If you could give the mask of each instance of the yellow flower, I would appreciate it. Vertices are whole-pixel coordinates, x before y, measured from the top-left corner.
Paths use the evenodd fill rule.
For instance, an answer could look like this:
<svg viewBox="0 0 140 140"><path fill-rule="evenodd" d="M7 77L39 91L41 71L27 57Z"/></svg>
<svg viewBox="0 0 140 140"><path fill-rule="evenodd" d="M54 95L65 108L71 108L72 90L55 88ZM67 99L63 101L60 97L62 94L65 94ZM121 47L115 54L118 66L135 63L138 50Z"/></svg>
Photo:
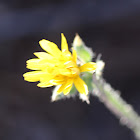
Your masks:
<svg viewBox="0 0 140 140"><path fill-rule="evenodd" d="M77 64L77 54L75 50L73 48L72 53L68 50L68 46L67 41L65 37L62 32L61 37L61 50L59 49L55 43L49 41L44 39L39 42L40 46L47 52L36 52L33 54L39 58L35 58L28 60L27 61L27 68L35 71L28 72L23 75L24 76L24 80L31 82L35 82L39 81L38 85L37 86L42 88L47 87L55 86L57 85L61 85L59 89L57 91L58 94L62 92L63 92L64 95L67 95L70 91L73 85L74 84L79 93L87 95L88 93L88 88L84 81L80 78L80 74L83 72L88 71L92 71L96 69L96 63L92 62L87 63L82 65L81 66Z"/></svg>

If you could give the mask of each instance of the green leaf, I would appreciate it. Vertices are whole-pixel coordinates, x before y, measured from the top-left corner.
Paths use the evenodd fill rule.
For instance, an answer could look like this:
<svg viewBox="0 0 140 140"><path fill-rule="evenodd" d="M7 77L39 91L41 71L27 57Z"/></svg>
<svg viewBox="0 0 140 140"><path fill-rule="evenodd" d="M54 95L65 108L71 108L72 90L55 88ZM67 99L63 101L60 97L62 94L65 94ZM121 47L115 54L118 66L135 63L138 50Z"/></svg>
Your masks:
<svg viewBox="0 0 140 140"><path fill-rule="evenodd" d="M89 92L92 92L93 88L92 82L93 84L92 79L93 74L89 72L84 72L81 78L84 80L88 87Z"/></svg>
<svg viewBox="0 0 140 140"><path fill-rule="evenodd" d="M84 63L86 63L92 61L93 56L94 54L90 48L86 46L78 34L76 34L76 35L73 42L72 47L73 45L73 49L75 49L77 53L79 59Z"/></svg>

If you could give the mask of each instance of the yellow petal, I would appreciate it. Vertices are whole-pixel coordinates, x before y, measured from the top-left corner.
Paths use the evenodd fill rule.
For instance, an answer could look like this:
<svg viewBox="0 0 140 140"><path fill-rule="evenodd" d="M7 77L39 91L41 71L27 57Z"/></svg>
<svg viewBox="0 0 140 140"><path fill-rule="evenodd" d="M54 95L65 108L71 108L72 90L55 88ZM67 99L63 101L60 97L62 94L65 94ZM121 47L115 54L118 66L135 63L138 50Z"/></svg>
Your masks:
<svg viewBox="0 0 140 140"><path fill-rule="evenodd" d="M54 77L50 74L46 75L45 75L40 78L40 83L36 85L39 87L45 88L46 87L50 87L54 85L51 83L50 84L50 80Z"/></svg>
<svg viewBox="0 0 140 140"><path fill-rule="evenodd" d="M72 53L75 64L77 61L77 55L76 50L72 49Z"/></svg>
<svg viewBox="0 0 140 140"><path fill-rule="evenodd" d="M68 86L68 87L63 90L63 94L66 95L68 95L72 88L73 82Z"/></svg>
<svg viewBox="0 0 140 140"><path fill-rule="evenodd" d="M26 61L27 65L29 63L38 63L40 60L37 58L32 58L34 59L30 59Z"/></svg>
<svg viewBox="0 0 140 140"><path fill-rule="evenodd" d="M38 63L41 61L39 59L35 58L33 59L27 60L26 63L27 63L26 68L33 70L40 70L40 66L39 68Z"/></svg>
<svg viewBox="0 0 140 140"><path fill-rule="evenodd" d="M67 61L71 59L72 58L71 53L71 52L67 50L68 51L64 51L61 56L61 60L63 60Z"/></svg>
<svg viewBox="0 0 140 140"><path fill-rule="evenodd" d="M61 52L56 44L47 40L43 39L44 40L39 41L39 43L42 48L43 49L47 52L53 55L53 56L57 56L61 54Z"/></svg>
<svg viewBox="0 0 140 140"><path fill-rule="evenodd" d="M68 46L67 41L63 33L61 33L61 48L62 52L68 51Z"/></svg>
<svg viewBox="0 0 140 140"><path fill-rule="evenodd" d="M40 67L40 65L35 64L37 65L33 64L28 64L27 63L26 68L33 70L40 70L44 68L45 66L44 67Z"/></svg>
<svg viewBox="0 0 140 140"><path fill-rule="evenodd" d="M50 83L48 82L42 82L44 83L40 82L42 83L37 84L37 86L42 88L54 86Z"/></svg>
<svg viewBox="0 0 140 140"><path fill-rule="evenodd" d="M68 78L66 85L65 84L65 89L63 91L64 95L70 94L69 93L71 89L73 84L73 80L75 79L71 78L69 80Z"/></svg>
<svg viewBox="0 0 140 140"><path fill-rule="evenodd" d="M72 88L73 80L72 78L68 79L67 79L65 83L61 85L61 86L58 90L57 92L58 94L62 92L66 95L70 92L71 88Z"/></svg>
<svg viewBox="0 0 140 140"><path fill-rule="evenodd" d="M49 66L49 64L47 63L42 64L38 63L29 63L25 66L29 69L34 70L42 70Z"/></svg>
<svg viewBox="0 0 140 140"><path fill-rule="evenodd" d="M49 74L47 74L43 76L41 76L40 81L40 83L46 83L50 82L50 81L53 77L53 75L52 75L48 73Z"/></svg>
<svg viewBox="0 0 140 140"><path fill-rule="evenodd" d="M35 52L34 55L41 59L53 59L53 56L47 53L43 52Z"/></svg>
<svg viewBox="0 0 140 140"><path fill-rule="evenodd" d="M28 72L24 74L23 73L24 80L31 82L35 82L39 81L41 76L45 74L44 73L40 71L31 71L33 72Z"/></svg>
<svg viewBox="0 0 140 140"><path fill-rule="evenodd" d="M49 67L54 67L58 60L54 59L47 59L49 60L45 59L31 59L27 61L27 66L25 66L29 69L34 70L42 70Z"/></svg>
<svg viewBox="0 0 140 140"><path fill-rule="evenodd" d="M79 93L87 95L88 93L88 88L84 81L78 76L74 79L74 84L77 89L79 92Z"/></svg>
<svg viewBox="0 0 140 140"><path fill-rule="evenodd" d="M40 66L40 65L36 63L37 64L33 63L30 63L26 65L26 68L33 70L41 70L42 66ZM45 67L45 66L44 65L44 67Z"/></svg>
<svg viewBox="0 0 140 140"><path fill-rule="evenodd" d="M54 77L50 80L50 84L51 83L54 85L60 85L64 83L66 78L64 77L66 76L59 75Z"/></svg>
<svg viewBox="0 0 140 140"><path fill-rule="evenodd" d="M41 77L40 79L40 83L50 83L52 85L60 85L64 83L65 79L65 77L61 75L57 75L59 76L56 75L56 76L52 74L52 73L48 74L47 74Z"/></svg>
<svg viewBox="0 0 140 140"><path fill-rule="evenodd" d="M70 69L61 68L63 69L59 69L59 73L62 75L66 76L70 76L71 78L72 74L72 73Z"/></svg>
<svg viewBox="0 0 140 140"><path fill-rule="evenodd" d="M92 62L88 62L90 63L87 63L79 67L80 71L80 72L91 71L95 70L97 66L96 63Z"/></svg>
<svg viewBox="0 0 140 140"><path fill-rule="evenodd" d="M75 63L71 60L64 63L64 64L66 68L75 67L77 66L76 63Z"/></svg>
<svg viewBox="0 0 140 140"><path fill-rule="evenodd" d="M52 59L40 59L39 63L42 64L43 64L47 63L51 65L56 65L54 64L59 62L58 61L57 59L53 57Z"/></svg>

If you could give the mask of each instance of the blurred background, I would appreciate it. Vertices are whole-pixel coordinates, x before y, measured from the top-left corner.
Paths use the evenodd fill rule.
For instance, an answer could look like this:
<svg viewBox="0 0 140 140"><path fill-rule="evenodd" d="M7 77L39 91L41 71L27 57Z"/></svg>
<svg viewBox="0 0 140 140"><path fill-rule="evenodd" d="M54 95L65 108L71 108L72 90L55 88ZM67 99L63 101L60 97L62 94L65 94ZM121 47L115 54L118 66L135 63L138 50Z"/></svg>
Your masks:
<svg viewBox="0 0 140 140"><path fill-rule="evenodd" d="M106 64L104 75L105 79L116 89L120 90L122 94L121 95L128 103L132 104L136 111L140 113L140 62L140 0L0 0L0 74L1 78L0 85L0 139L3 140L119 140L135 140L133 133L127 128L119 123L118 119L108 111L100 101L94 97L90 98L90 105L81 102L78 98L74 99L64 100L52 103L50 101L52 88L41 89L36 86L36 83L28 83L23 80L22 74L28 71L25 67L27 59L33 58L33 52L38 51L42 51L39 46L38 41L45 38L54 42L60 46L60 33L63 32L67 39L70 47L76 32L78 33L85 42L87 46L92 47L94 52L98 53L102 53L102 58Z"/></svg>

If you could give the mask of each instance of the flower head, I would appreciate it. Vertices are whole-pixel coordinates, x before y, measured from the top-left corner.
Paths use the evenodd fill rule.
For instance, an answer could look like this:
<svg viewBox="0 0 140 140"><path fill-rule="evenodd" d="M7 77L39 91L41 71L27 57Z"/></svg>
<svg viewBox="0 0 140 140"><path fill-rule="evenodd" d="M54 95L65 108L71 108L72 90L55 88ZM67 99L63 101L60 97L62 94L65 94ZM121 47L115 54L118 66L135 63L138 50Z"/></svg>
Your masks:
<svg viewBox="0 0 140 140"><path fill-rule="evenodd" d="M63 92L64 95L67 95L70 91L73 85L74 84L79 93L87 95L88 93L88 88L86 84L80 77L81 73L87 71L94 71L96 68L96 63L92 62L89 62L82 65L78 64L77 63L77 55L76 51L72 48L72 53L69 51L67 41L65 37L62 32L61 37L61 51L55 43L49 41L44 39L39 42L39 43L43 50L47 51L45 52L36 52L33 54L39 58L35 58L28 60L27 61L27 68L35 71L28 72L23 75L25 81L34 82L40 81L37 85L37 86L42 88L46 87L57 86L55 85L60 85L60 86L57 91L58 94Z"/></svg>

